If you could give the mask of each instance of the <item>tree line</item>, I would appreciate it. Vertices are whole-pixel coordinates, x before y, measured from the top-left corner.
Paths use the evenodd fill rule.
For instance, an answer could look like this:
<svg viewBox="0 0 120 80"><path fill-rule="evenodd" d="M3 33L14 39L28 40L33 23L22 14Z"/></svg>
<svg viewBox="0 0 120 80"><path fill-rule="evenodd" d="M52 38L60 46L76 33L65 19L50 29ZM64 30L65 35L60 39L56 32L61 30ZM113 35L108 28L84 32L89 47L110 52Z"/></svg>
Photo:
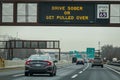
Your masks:
<svg viewBox="0 0 120 80"><path fill-rule="evenodd" d="M107 59L108 60L112 61L112 58L116 58L120 60L120 47L114 47L111 45L104 45L106 46L102 46L101 49L101 53L102 57Z"/></svg>

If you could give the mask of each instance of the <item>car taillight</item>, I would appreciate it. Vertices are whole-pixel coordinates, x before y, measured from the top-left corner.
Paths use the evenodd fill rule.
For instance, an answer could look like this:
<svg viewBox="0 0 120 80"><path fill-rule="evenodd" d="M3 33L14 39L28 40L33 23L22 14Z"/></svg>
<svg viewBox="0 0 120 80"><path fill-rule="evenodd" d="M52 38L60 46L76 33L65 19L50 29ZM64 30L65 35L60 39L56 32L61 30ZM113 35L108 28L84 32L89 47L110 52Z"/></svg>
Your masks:
<svg viewBox="0 0 120 80"><path fill-rule="evenodd" d="M25 65L29 65L31 61L32 60L27 60L25 63Z"/></svg>
<svg viewBox="0 0 120 80"><path fill-rule="evenodd" d="M92 63L94 63L94 60L89 61Z"/></svg>
<svg viewBox="0 0 120 80"><path fill-rule="evenodd" d="M47 62L47 65L50 66L52 65L52 62L48 61L44 61Z"/></svg>

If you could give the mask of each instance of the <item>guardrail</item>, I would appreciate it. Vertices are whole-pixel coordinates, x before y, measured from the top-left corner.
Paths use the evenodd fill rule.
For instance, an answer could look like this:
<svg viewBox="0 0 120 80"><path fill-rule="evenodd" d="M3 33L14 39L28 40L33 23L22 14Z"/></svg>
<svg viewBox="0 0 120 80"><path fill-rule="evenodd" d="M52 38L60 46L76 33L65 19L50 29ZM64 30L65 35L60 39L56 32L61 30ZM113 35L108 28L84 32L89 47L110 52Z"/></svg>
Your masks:
<svg viewBox="0 0 120 80"><path fill-rule="evenodd" d="M114 62L110 62L112 63L108 63L108 65L120 66L120 63Z"/></svg>
<svg viewBox="0 0 120 80"><path fill-rule="evenodd" d="M5 67L3 68L9 68L16 67L20 67L24 66L25 62L25 60L5 60Z"/></svg>
<svg viewBox="0 0 120 80"><path fill-rule="evenodd" d="M106 65L106 66L111 68L120 72L120 66L110 65Z"/></svg>

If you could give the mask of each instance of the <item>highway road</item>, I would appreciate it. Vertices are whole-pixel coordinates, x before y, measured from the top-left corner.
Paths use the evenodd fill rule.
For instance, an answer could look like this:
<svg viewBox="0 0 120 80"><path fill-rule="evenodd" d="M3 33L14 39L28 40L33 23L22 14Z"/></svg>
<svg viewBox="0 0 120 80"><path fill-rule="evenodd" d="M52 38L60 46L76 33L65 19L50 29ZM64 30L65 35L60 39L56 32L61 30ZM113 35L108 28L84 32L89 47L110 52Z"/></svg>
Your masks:
<svg viewBox="0 0 120 80"><path fill-rule="evenodd" d="M24 68L9 69L1 70L0 71L0 80L120 80L120 72L117 71L113 69L106 65L104 65L104 68L99 67L95 67L91 68L91 64L85 64L84 66L82 65L68 64L70 65L66 65L58 68L57 71L57 75L53 77L48 76L50 75L44 74L35 74L32 76L27 76L29 77L24 76Z"/></svg>

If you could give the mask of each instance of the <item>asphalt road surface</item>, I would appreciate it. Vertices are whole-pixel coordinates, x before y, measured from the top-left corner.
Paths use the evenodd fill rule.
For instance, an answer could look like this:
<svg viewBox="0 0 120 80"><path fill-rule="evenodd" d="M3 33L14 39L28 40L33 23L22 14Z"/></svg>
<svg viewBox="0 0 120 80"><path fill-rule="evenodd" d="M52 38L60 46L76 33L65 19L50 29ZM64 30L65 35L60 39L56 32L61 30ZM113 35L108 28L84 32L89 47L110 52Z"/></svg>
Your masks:
<svg viewBox="0 0 120 80"><path fill-rule="evenodd" d="M53 77L51 77L47 74L35 74L32 76L27 76L29 77L24 76L24 68L20 68L4 70L0 70L0 80L120 80L120 72L117 71L105 65L104 68L99 67L95 67L91 68L91 64L85 64L84 66L82 65L69 64L69 65L61 67L62 68L58 68L57 73L57 75Z"/></svg>

